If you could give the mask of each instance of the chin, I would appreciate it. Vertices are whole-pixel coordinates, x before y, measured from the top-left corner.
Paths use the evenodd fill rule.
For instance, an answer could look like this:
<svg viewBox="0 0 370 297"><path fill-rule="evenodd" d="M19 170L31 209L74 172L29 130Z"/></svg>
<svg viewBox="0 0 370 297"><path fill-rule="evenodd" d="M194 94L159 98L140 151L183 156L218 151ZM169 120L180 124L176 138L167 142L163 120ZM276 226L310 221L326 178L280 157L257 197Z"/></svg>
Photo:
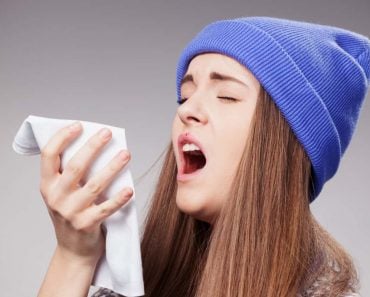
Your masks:
<svg viewBox="0 0 370 297"><path fill-rule="evenodd" d="M212 217L210 213L209 215L209 209L207 212L205 205L204 201L203 201L197 197L191 197L177 194L176 197L176 203L179 210L197 219L205 222L210 223L212 222Z"/></svg>

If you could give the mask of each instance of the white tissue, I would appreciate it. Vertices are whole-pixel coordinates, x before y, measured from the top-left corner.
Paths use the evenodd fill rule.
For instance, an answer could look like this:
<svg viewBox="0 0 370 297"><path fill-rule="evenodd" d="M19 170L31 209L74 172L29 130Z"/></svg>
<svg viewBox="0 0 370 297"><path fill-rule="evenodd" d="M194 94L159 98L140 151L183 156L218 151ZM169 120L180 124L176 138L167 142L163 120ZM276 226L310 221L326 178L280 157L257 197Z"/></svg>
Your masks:
<svg viewBox="0 0 370 297"><path fill-rule="evenodd" d="M124 206L106 219L102 224L106 232L106 249L98 263L91 285L107 288L126 296L144 296L144 290L139 232L135 201L135 192L132 177L127 165L115 177L111 184L99 195L98 202L111 198L125 187L129 185L134 191L133 196ZM80 185L82 186L99 171L122 149L127 149L125 134L125 129L93 122L80 121L83 127L83 131L63 152L61 156L61 169L64 169L69 160L86 142L90 137L103 127L109 128L112 132L112 138L103 148L91 165ZM63 119L56 119L29 115L23 122L16 135L12 145L14 150L21 155L32 155L39 154L41 149L46 145L50 138L61 128L75 122L75 120Z"/></svg>

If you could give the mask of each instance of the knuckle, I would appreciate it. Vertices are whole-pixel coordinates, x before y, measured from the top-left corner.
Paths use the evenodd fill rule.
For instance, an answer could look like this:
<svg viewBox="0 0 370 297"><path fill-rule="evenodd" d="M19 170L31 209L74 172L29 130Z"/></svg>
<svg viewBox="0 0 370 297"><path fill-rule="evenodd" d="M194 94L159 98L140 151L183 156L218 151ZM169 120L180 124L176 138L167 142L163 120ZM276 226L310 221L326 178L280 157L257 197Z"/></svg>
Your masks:
<svg viewBox="0 0 370 297"><path fill-rule="evenodd" d="M62 195L58 194L54 194L52 197L48 197L47 203L50 209L54 211L59 212L59 209L62 209L62 204L64 199L63 199ZM63 214L65 214L65 211L63 211ZM66 214L68 215L67 212Z"/></svg>
<svg viewBox="0 0 370 297"><path fill-rule="evenodd" d="M111 203L111 208L112 206L113 211L118 210L121 206L122 208L122 201L123 201L121 197L119 198L121 199L114 198L116 199L110 199Z"/></svg>
<svg viewBox="0 0 370 297"><path fill-rule="evenodd" d="M82 172L82 169L80 165L73 162L71 162L65 167L67 167L66 170L71 173L71 174L75 176L79 176Z"/></svg>
<svg viewBox="0 0 370 297"><path fill-rule="evenodd" d="M98 226L102 223L100 216L95 216L91 218L91 223L89 227L92 228Z"/></svg>
<svg viewBox="0 0 370 297"><path fill-rule="evenodd" d="M108 166L108 170L110 173L114 173L120 169L121 168L121 164L119 164L119 162L112 161Z"/></svg>
<svg viewBox="0 0 370 297"><path fill-rule="evenodd" d="M75 221L74 218L75 215L74 212L68 209L62 207L58 207L59 204L57 202L53 202L51 207L50 207L53 211L55 213L65 221L71 223Z"/></svg>
<svg viewBox="0 0 370 297"><path fill-rule="evenodd" d="M68 125L58 130L56 134L58 134L58 133L64 138L74 138L82 130L81 124L79 130L76 130L69 125Z"/></svg>
<svg viewBox="0 0 370 297"><path fill-rule="evenodd" d="M83 231L88 229L89 225L87 221L82 219L77 218L75 219L71 222L72 227L76 230L79 231Z"/></svg>
<svg viewBox="0 0 370 297"><path fill-rule="evenodd" d="M90 181L88 181L86 185L87 190L94 195L95 195L99 194L102 190L102 185L96 181L92 180Z"/></svg>
<svg viewBox="0 0 370 297"><path fill-rule="evenodd" d="M39 190L43 198L47 205L53 205L58 199L59 201L59 190L55 187L55 183L52 183L44 179L41 179L40 182L39 186Z"/></svg>
<svg viewBox="0 0 370 297"><path fill-rule="evenodd" d="M66 200L64 195L62 195L59 193L55 193L52 197L48 197L46 203L49 209L59 217L60 217L64 220L72 220L74 215L74 209L67 204L66 205Z"/></svg>
<svg viewBox="0 0 370 297"><path fill-rule="evenodd" d="M99 210L99 214L104 217L108 216L110 213L111 212L109 207L106 205L102 206L101 207Z"/></svg>
<svg viewBox="0 0 370 297"><path fill-rule="evenodd" d="M119 209L122 205L123 204L119 201L115 199L112 199L112 203L113 207L115 210Z"/></svg>
<svg viewBox="0 0 370 297"><path fill-rule="evenodd" d="M93 151L95 151L101 147L102 143L100 139L96 137L91 138L88 142L88 148Z"/></svg>

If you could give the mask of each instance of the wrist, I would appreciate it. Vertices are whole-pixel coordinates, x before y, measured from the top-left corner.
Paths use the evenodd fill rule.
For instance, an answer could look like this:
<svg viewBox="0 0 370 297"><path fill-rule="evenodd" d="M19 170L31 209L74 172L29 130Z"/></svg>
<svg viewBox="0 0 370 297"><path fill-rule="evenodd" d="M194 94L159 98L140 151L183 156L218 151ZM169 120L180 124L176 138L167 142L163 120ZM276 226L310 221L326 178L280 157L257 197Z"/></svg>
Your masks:
<svg viewBox="0 0 370 297"><path fill-rule="evenodd" d="M96 262L90 258L77 256L69 251L57 246L56 248L43 282L38 294L38 297L48 297L52 296L57 297L65 296L74 297L78 297L87 296L94 274Z"/></svg>
<svg viewBox="0 0 370 297"><path fill-rule="evenodd" d="M62 247L58 246L57 245L55 252L55 256L59 258L70 265L79 266L86 266L95 268L100 258L101 257L93 256L83 256L77 255L66 249Z"/></svg>

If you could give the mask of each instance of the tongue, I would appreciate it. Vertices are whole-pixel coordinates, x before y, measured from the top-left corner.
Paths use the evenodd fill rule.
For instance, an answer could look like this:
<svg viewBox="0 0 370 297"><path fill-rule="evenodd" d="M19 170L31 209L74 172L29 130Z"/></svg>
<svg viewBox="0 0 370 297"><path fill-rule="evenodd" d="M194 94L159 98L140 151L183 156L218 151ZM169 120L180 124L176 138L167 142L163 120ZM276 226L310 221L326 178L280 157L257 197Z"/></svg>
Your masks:
<svg viewBox="0 0 370 297"><path fill-rule="evenodd" d="M192 173L204 167L205 163L205 158L201 151L191 151L185 153L185 168L184 173L187 174Z"/></svg>
<svg viewBox="0 0 370 297"><path fill-rule="evenodd" d="M187 162L185 168L185 174L193 173L194 172L198 170L198 167L196 162Z"/></svg>

